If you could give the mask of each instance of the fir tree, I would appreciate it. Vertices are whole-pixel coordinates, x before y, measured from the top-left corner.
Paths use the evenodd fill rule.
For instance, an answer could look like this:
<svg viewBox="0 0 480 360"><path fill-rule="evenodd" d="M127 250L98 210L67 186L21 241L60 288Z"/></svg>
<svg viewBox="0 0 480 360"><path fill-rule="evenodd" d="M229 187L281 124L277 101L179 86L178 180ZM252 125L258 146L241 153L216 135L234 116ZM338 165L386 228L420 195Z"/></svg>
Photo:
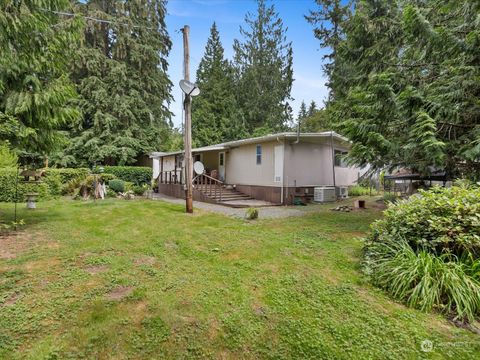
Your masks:
<svg viewBox="0 0 480 360"><path fill-rule="evenodd" d="M429 2L408 1L380 2L371 0L360 2L345 31L344 39L338 44L335 62L345 70L343 79L337 79L331 85L336 95L334 101L329 104L329 114L334 122L341 123L339 130L354 142L350 155L351 160L359 164L369 164L376 168L404 166L418 172L428 174L434 169L445 170L449 176L467 176L480 179L480 108L477 101L480 96L480 41L478 26L479 3L465 0L455 1L434 0Z"/></svg>
<svg viewBox="0 0 480 360"><path fill-rule="evenodd" d="M201 91L201 96L195 98L192 104L192 137L196 146L203 146L238 139L245 136L245 129L242 115L237 108L235 96L234 72L232 67L228 60L224 59L224 49L221 43L219 34L216 24L213 23L207 43L204 55L200 62L196 75L197 83Z"/></svg>
<svg viewBox="0 0 480 360"><path fill-rule="evenodd" d="M289 118L289 107L290 93L293 81L292 64L292 50L291 43L286 41L286 30L273 5L267 7L266 0L258 0L257 14L247 13L245 20L246 26L239 29L244 40L235 39L234 44L235 55L234 60L238 85L237 98L238 103L245 117L248 129L252 133L257 127L270 132L285 129Z"/></svg>
<svg viewBox="0 0 480 360"><path fill-rule="evenodd" d="M309 14L305 16L306 20L314 26L314 35L320 42L320 47L330 50L323 57L324 63L323 67L326 75L328 76L330 82L334 82L337 77L341 77L342 70L337 57L338 47L344 38L345 30L351 16L353 7L358 0L351 0L347 1L341 0L315 0L317 7L315 10L310 10ZM334 98L334 86L330 86L330 99Z"/></svg>
<svg viewBox="0 0 480 360"><path fill-rule="evenodd" d="M62 19L56 12L63 11L69 6L69 0L54 0L43 2L41 8L35 1L8 1L0 2L0 86L0 142L5 146L4 140L9 140L9 145L21 153L44 157L61 144L62 137L58 130L61 126L74 120L78 115L78 111L69 105L70 101L75 95L74 89L68 78L68 62L71 56L71 45L75 46L78 39L79 27L79 19Z"/></svg>
<svg viewBox="0 0 480 360"><path fill-rule="evenodd" d="M308 114L305 102L302 100L299 111L297 118L297 121L300 121L304 119L308 116Z"/></svg>
<svg viewBox="0 0 480 360"><path fill-rule="evenodd" d="M166 73L168 65L166 59L171 46L165 23L165 2L161 0L128 0L124 1L104 0L91 0L83 4L77 4L78 10L87 16L104 19L110 22L87 21L84 33L84 44L78 51L72 74L80 96L78 103L83 113L83 119L72 130L72 138L66 153L74 156L78 164L88 165L93 163L126 164L134 162L138 156L153 150L162 150L171 128L168 104L171 99L171 83Z"/></svg>
<svg viewBox="0 0 480 360"><path fill-rule="evenodd" d="M307 113L309 117L313 116L318 110L315 101L312 100L309 106L308 111Z"/></svg>

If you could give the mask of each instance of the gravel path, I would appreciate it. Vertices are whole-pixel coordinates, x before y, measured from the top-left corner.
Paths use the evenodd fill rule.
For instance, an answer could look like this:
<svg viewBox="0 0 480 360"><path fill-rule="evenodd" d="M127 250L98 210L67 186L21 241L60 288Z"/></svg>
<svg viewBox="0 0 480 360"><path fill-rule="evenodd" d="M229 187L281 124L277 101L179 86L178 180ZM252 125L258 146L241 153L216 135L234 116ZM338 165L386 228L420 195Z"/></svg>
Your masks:
<svg viewBox="0 0 480 360"><path fill-rule="evenodd" d="M319 211L320 205L310 205L305 207L283 206L279 206L261 207L257 208L259 212L259 218L262 219L281 218L305 215L306 212ZM198 208L204 210L238 218L244 218L246 209L244 208L232 208L220 205L194 201L194 208ZM156 193L154 196L154 200L166 201L166 202L178 204L185 204L185 200Z"/></svg>

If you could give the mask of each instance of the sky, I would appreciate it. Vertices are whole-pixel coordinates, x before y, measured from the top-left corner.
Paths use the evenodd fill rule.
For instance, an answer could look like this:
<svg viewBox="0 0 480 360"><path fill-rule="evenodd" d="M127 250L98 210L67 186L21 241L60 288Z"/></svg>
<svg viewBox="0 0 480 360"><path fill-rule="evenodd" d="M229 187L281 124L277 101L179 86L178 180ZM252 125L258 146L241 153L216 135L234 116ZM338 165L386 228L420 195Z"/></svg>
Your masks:
<svg viewBox="0 0 480 360"><path fill-rule="evenodd" d="M216 21L226 58L233 59L233 39L241 39L239 29L243 22L247 12L255 13L256 7L254 0L169 0L167 6L167 26L173 45L168 59L169 63L169 76L174 85L173 91L174 101L169 108L174 114L173 121L175 126L180 127L182 114L182 94L178 84L183 76L183 35L179 30L185 25L190 25L190 68L191 80L195 81L195 74L199 63L203 55L212 23ZM291 96L295 99L291 104L296 117L302 100L308 104L313 100L321 107L327 95L326 78L322 70L322 55L325 50L320 49L318 40L314 37L312 26L304 19L304 15L314 8L315 4L313 0L273 0L272 3L287 29L287 40L292 42L293 52L293 65L294 79Z"/></svg>

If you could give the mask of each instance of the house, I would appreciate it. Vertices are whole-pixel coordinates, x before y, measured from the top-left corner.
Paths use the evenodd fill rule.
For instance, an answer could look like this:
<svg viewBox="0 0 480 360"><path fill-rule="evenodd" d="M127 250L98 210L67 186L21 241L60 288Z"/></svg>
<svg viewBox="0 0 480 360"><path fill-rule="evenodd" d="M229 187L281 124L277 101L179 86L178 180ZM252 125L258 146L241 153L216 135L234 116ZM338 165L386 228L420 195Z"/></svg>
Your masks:
<svg viewBox="0 0 480 360"><path fill-rule="evenodd" d="M202 174L194 174L194 191L193 196L195 200L228 204L228 202L250 198L267 201L276 204L292 204L295 197L313 197L313 188L320 186L329 186L344 187L354 184L360 175L360 168L346 166L344 156L350 148L350 142L344 137L334 132L306 133L284 132L197 148L192 150L193 161L202 163L205 170ZM163 194L183 198L185 178L183 164L183 151L166 153L153 153L155 178L158 179L158 191Z"/></svg>

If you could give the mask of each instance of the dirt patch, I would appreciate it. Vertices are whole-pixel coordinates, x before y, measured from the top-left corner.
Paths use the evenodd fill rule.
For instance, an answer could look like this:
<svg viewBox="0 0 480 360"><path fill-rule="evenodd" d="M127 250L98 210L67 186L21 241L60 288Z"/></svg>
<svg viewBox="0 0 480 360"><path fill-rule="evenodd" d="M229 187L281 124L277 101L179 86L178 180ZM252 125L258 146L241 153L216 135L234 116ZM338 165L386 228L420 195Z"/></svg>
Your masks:
<svg viewBox="0 0 480 360"><path fill-rule="evenodd" d="M92 265L84 267L86 268L83 269L90 274L93 275L100 273L106 272L109 268L107 265Z"/></svg>
<svg viewBox="0 0 480 360"><path fill-rule="evenodd" d="M134 260L134 264L137 265L154 265L156 262L156 258L152 256L142 256Z"/></svg>
<svg viewBox="0 0 480 360"><path fill-rule="evenodd" d="M58 248L58 243L48 239L41 233L37 231L34 232L18 231L17 232L0 235L0 259L8 260L13 259L25 252L39 246L46 246L49 248Z"/></svg>
<svg viewBox="0 0 480 360"><path fill-rule="evenodd" d="M134 288L130 286L121 286L114 289L105 295L107 300L119 301L128 296L133 292Z"/></svg>
<svg viewBox="0 0 480 360"><path fill-rule="evenodd" d="M170 241L166 241L168 242L164 242L166 243L164 244L166 249L171 249L175 250L178 249L178 245L174 242Z"/></svg>
<svg viewBox="0 0 480 360"><path fill-rule="evenodd" d="M29 273L34 273L42 271L51 270L60 267L61 263L61 261L57 258L49 257L51 258L48 258L37 260L26 262L23 266L24 269Z"/></svg>
<svg viewBox="0 0 480 360"><path fill-rule="evenodd" d="M258 304L254 304L252 307L252 309L255 315L257 316L266 318L267 316L267 310L265 307Z"/></svg>
<svg viewBox="0 0 480 360"><path fill-rule="evenodd" d="M0 309L1 308L9 306L14 305L19 298L20 297L19 294L15 293L11 295L10 295L3 304L0 305Z"/></svg>
<svg viewBox="0 0 480 360"><path fill-rule="evenodd" d="M16 258L16 254L13 253L6 250L2 248L1 250L0 248L0 259L7 260L15 259Z"/></svg>

